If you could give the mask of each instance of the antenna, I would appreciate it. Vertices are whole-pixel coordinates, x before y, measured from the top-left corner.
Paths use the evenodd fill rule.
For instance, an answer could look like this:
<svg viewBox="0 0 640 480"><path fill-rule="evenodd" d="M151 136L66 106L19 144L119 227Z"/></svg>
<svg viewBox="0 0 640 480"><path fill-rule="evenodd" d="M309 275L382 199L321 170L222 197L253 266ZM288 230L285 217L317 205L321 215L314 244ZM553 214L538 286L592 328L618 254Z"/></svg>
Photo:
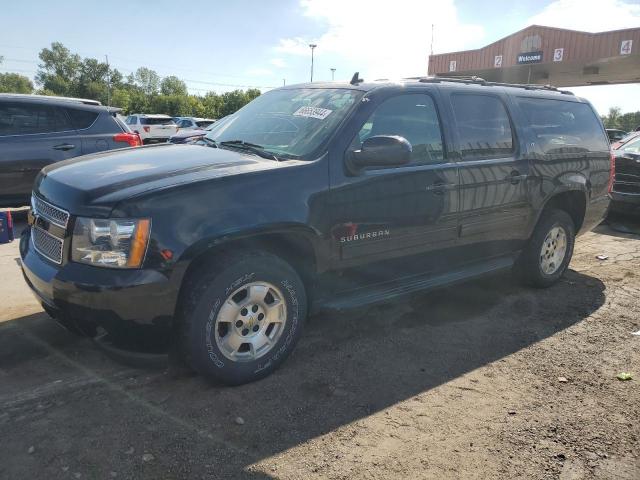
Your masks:
<svg viewBox="0 0 640 480"><path fill-rule="evenodd" d="M111 77L108 57L105 53L105 57L107 66L107 78L108 76L107 83L107 88L108 86L107 93L108 96L107 101L107 106L110 106L111 85Z"/></svg>
<svg viewBox="0 0 640 480"><path fill-rule="evenodd" d="M350 82L351 85L358 85L358 84L363 82L364 80L360 78L359 77L359 72L355 72Z"/></svg>

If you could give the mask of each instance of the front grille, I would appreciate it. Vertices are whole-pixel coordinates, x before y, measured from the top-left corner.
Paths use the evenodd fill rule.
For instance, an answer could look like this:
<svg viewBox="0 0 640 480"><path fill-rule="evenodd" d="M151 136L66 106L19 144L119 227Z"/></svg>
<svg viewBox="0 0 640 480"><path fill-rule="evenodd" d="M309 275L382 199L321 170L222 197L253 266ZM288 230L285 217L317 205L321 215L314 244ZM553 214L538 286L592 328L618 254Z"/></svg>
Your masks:
<svg viewBox="0 0 640 480"><path fill-rule="evenodd" d="M53 262L58 264L62 264L63 244L64 244L63 240L54 236L34 225L32 228L32 237L34 248L42 255Z"/></svg>
<svg viewBox="0 0 640 480"><path fill-rule="evenodd" d="M616 171L614 179L613 190L614 192L632 194L640 194L640 175L634 174L625 173Z"/></svg>
<svg viewBox="0 0 640 480"><path fill-rule="evenodd" d="M34 195L32 195L32 204L33 214L42 217L50 222L63 228L66 228L69 218L69 213L59 208L54 206Z"/></svg>

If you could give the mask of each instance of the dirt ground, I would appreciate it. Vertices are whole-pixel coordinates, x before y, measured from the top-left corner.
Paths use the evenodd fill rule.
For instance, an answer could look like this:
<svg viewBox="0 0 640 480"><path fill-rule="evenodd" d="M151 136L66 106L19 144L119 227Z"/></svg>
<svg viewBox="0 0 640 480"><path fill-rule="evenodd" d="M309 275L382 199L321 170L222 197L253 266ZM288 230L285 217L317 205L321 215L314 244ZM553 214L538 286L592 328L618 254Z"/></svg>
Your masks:
<svg viewBox="0 0 640 480"><path fill-rule="evenodd" d="M21 278L17 242L0 246L0 479L140 479L279 478L283 479L478 478L640 479L640 336L631 335L640 329L640 236L601 227L579 239L570 271L559 285L543 291L520 287L507 275L362 310L311 317L301 344L280 370L263 381L236 388L213 386L193 375L174 376L159 369L131 368L110 359L89 340L78 339L59 327L42 312ZM619 372L631 372L635 377L628 382L615 379Z"/></svg>

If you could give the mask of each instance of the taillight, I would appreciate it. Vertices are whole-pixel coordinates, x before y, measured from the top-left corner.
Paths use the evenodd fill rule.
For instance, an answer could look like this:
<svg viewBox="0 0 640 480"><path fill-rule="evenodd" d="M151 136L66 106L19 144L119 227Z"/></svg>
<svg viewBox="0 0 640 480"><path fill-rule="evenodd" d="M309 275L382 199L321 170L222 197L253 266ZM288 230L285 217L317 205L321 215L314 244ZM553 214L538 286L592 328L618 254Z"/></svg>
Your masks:
<svg viewBox="0 0 640 480"><path fill-rule="evenodd" d="M131 133L125 132L127 133L121 133L113 135L113 140L116 142L126 142L131 147L137 147L142 145L142 141L137 133Z"/></svg>
<svg viewBox="0 0 640 480"><path fill-rule="evenodd" d="M148 126L143 126L144 131L147 133L151 132L150 131L150 127Z"/></svg>
<svg viewBox="0 0 640 480"><path fill-rule="evenodd" d="M613 152L610 152L610 171L608 187L608 191L610 194L613 190L613 186L615 177L615 157Z"/></svg>

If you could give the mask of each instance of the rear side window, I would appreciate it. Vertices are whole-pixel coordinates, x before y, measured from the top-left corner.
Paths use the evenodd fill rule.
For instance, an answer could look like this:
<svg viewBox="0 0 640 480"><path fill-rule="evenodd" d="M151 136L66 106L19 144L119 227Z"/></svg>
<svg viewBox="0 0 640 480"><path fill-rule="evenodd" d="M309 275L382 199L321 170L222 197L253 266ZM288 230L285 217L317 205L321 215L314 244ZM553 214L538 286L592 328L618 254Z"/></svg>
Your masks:
<svg viewBox="0 0 640 480"><path fill-rule="evenodd" d="M142 117L141 120L141 124L144 125L175 125L175 123L172 118L156 118Z"/></svg>
<svg viewBox="0 0 640 480"><path fill-rule="evenodd" d="M609 144L599 121L590 106L584 103L559 100L526 98L520 97L517 102L527 118L529 125L536 137L537 144L545 154L556 154L586 152L600 152L609 150Z"/></svg>
<svg viewBox="0 0 640 480"><path fill-rule="evenodd" d="M68 119L64 113L60 108L44 105L24 103L0 103L0 135L17 135L36 134L69 131L73 129Z"/></svg>
<svg viewBox="0 0 640 480"><path fill-rule="evenodd" d="M365 123L352 143L350 150L357 150L367 138L380 135L399 136L403 137L412 144L411 165L435 164L444 162L443 143L440 125L434 102L428 94L404 94L389 98L380 104Z"/></svg>
<svg viewBox="0 0 640 480"><path fill-rule="evenodd" d="M88 128L94 123L99 114L99 112L67 108L67 113L70 118L74 128L80 130Z"/></svg>
<svg viewBox="0 0 640 480"><path fill-rule="evenodd" d="M460 148L463 158L490 157L500 157L513 155L513 137L509 117L502 101L496 97L485 95L463 94L454 94L451 98L460 144Z"/></svg>

